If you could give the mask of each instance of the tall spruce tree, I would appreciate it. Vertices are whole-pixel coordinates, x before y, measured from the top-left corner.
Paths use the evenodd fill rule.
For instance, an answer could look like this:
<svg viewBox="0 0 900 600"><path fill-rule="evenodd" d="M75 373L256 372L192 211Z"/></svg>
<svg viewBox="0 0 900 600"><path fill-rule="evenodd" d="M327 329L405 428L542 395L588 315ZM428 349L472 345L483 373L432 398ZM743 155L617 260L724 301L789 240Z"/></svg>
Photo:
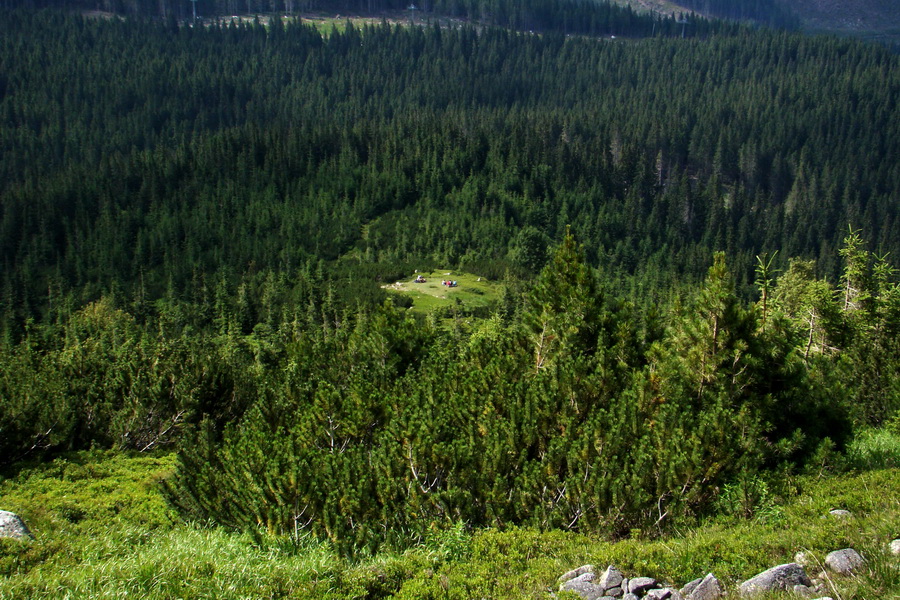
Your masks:
<svg viewBox="0 0 900 600"><path fill-rule="evenodd" d="M550 366L559 354L575 355L592 353L595 349L600 325L601 301L594 276L584 257L584 251L567 228L565 237L548 264L540 273L531 292L527 297L524 318L534 349L534 368L536 373Z"/></svg>

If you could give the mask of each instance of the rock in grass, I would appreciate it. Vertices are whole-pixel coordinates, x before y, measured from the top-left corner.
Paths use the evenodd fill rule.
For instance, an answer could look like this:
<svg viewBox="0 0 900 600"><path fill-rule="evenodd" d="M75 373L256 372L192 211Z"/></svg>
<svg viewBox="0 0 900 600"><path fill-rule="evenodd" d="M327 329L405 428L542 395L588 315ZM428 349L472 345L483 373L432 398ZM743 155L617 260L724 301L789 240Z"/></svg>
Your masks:
<svg viewBox="0 0 900 600"><path fill-rule="evenodd" d="M606 590L614 588L621 588L624 577L623 573L613 565L609 565L602 575L600 577L597 583Z"/></svg>
<svg viewBox="0 0 900 600"><path fill-rule="evenodd" d="M4 537L18 539L33 539L33 536L21 518L14 513L0 510L0 538Z"/></svg>
<svg viewBox="0 0 900 600"><path fill-rule="evenodd" d="M894 539L890 544L890 551L892 555L900 555L900 539Z"/></svg>
<svg viewBox="0 0 900 600"><path fill-rule="evenodd" d="M691 594L701 582L704 578L698 578L691 581L686 584L681 588L680 593L683 597L689 598Z"/></svg>
<svg viewBox="0 0 900 600"><path fill-rule="evenodd" d="M852 517L852 513L850 511L843 509L836 509L829 511L830 515L836 518L847 518Z"/></svg>
<svg viewBox="0 0 900 600"><path fill-rule="evenodd" d="M861 555L852 548L846 548L844 549L835 551L828 554L825 559L825 564L828 568L836 573L843 575L848 575L863 565L865 561Z"/></svg>
<svg viewBox="0 0 900 600"><path fill-rule="evenodd" d="M682 590L681 595L690 600L717 600L725 595L723 589L717 578L711 572L702 579L697 582L693 587L689 594L685 594Z"/></svg>
<svg viewBox="0 0 900 600"><path fill-rule="evenodd" d="M559 577L558 582L561 584L574 579L588 573L592 574L596 571L593 565L587 564L589 565L584 565L565 573Z"/></svg>
<svg viewBox="0 0 900 600"><path fill-rule="evenodd" d="M655 579L648 577L637 577L629 580L628 587L629 594L630 593L638 595L643 595L648 590L653 588L657 585L657 581Z"/></svg>
<svg viewBox="0 0 900 600"><path fill-rule="evenodd" d="M811 582L802 566L796 563L787 563L769 569L744 582L740 586L740 596L745 597L750 597L773 591L791 591L795 585L811 586Z"/></svg>
<svg viewBox="0 0 900 600"><path fill-rule="evenodd" d="M604 591L602 587L587 581L577 581L577 578L566 582L560 587L560 591L570 591L576 593L585 600L598 600L604 596Z"/></svg>
<svg viewBox="0 0 900 600"><path fill-rule="evenodd" d="M560 584L560 591L567 588L564 586L571 585L577 583L590 583L594 581L595 577L594 573L586 572Z"/></svg>

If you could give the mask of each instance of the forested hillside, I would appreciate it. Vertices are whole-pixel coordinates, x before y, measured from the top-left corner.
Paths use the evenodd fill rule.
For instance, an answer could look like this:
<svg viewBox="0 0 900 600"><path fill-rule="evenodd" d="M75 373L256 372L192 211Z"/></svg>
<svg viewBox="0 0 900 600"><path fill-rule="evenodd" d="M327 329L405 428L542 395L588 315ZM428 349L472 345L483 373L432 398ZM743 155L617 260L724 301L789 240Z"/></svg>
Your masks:
<svg viewBox="0 0 900 600"><path fill-rule="evenodd" d="M765 33L698 40L657 40L625 44L462 29L351 28L324 38L308 26L172 29L152 23L89 21L50 14L11 13L4 19L2 85L3 218L0 246L4 263L2 309L6 330L49 310L48 291L75 295L76 305L116 288L124 297L196 294L222 277L231 285L257 272L297 270L310 260L364 257L363 265L341 262L346 270L381 265L390 279L416 261L477 265L488 275L540 268L544 248L570 224L592 263L607 273L700 277L715 250L726 250L742 282L749 282L757 254L779 250L781 263L794 256L814 259L821 275L837 275L836 250L850 225L862 229L873 250L896 252L900 237L894 206L900 178L895 100L900 84L896 58L882 50L850 42Z"/></svg>
<svg viewBox="0 0 900 600"><path fill-rule="evenodd" d="M287 18L315 15L326 15L339 18L343 15L362 15L425 22L465 21L475 25L500 27L523 31L554 32L563 34L640 36L684 34L693 36L706 34L711 30L729 30L732 26L723 22L712 22L704 18L693 18L689 30L676 22L675 15L662 16L606 0L428 0L420 5L398 0L197 0L196 4L183 0L104 0L98 3L92 0L4 0L2 4L8 8L50 8L76 12L187 21L213 22L221 18L236 18L240 15L275 15Z"/></svg>
<svg viewBox="0 0 900 600"><path fill-rule="evenodd" d="M172 20L94 20L58 13L14 10L0 18L0 256L2 260L0 380L0 462L89 447L180 449L179 472L167 484L168 499L187 517L263 534L305 530L349 553L422 540L429 529L459 523L627 533L640 527L658 531L712 511L721 490L751 477L830 466L854 431L891 422L899 406L900 298L893 266L900 243L896 207L900 184L899 58L876 46L715 24L684 38L676 22L624 41L493 29L349 25L326 34L294 20L191 27ZM460 269L503 283L503 298L474 314L456 306L422 318L405 309L409 299L388 297L379 285L435 269Z"/></svg>

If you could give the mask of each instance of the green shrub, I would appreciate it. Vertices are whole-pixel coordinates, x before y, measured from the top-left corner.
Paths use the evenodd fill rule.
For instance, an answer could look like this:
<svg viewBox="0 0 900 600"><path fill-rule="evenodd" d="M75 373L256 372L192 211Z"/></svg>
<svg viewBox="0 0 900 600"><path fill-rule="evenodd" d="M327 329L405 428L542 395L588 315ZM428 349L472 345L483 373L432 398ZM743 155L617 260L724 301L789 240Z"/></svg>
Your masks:
<svg viewBox="0 0 900 600"><path fill-rule="evenodd" d="M777 503L777 498L770 488L768 481L762 475L755 474L739 477L732 482L724 485L715 503L715 509L718 514L733 516L743 518L755 518L769 522L776 522L783 518L783 513Z"/></svg>

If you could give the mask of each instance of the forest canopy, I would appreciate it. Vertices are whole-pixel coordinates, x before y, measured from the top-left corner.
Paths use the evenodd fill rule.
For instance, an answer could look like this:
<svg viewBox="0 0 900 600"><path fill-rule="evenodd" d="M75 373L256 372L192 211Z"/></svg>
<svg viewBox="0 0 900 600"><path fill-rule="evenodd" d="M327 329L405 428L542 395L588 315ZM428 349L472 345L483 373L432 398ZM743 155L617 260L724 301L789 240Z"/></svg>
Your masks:
<svg viewBox="0 0 900 600"><path fill-rule="evenodd" d="M46 11L5 10L0 21L0 320L0 456L5 463L45 453L96 446L147 451L162 447L180 448L180 471L168 484L169 499L184 515L254 532L309 530L349 551L420 539L426 528L462 521L478 525L522 524L621 533L705 514L723 486L742 477L825 465L856 428L890 423L900 405L897 340L900 301L892 258L900 247L896 203L900 182L899 59L882 48L845 40L714 25L702 36L652 30L625 40L487 28L348 24L327 34L295 20L190 27L172 20L92 19ZM478 312L455 306L421 319L407 310L410 298L388 296L380 285L439 267L466 271L503 283L503 297Z"/></svg>

